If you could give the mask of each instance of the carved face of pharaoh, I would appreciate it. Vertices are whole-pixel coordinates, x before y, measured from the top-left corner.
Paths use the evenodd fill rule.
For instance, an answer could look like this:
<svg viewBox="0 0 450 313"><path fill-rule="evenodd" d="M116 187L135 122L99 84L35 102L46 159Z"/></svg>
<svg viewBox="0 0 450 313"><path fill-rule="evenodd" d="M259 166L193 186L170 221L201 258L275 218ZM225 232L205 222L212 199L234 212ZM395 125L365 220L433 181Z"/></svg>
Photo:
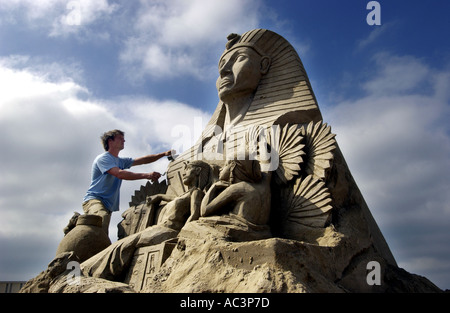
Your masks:
<svg viewBox="0 0 450 313"><path fill-rule="evenodd" d="M240 47L230 51L222 57L219 63L219 76L216 84L219 97L223 102L227 103L238 98L243 98L252 95L256 89L262 76L267 72L270 65L270 58L266 56L260 56L254 49L247 47Z"/></svg>
<svg viewBox="0 0 450 313"><path fill-rule="evenodd" d="M189 187L193 187L196 186L201 169L200 167L195 166L188 164L185 169L185 174L183 178L183 184Z"/></svg>

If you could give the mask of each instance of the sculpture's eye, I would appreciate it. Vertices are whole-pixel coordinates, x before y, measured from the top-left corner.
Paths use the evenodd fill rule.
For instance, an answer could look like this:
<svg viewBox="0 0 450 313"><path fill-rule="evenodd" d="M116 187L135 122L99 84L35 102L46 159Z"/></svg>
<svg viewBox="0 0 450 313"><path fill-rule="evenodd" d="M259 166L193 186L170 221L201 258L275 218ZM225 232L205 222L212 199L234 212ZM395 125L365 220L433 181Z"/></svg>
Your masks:
<svg viewBox="0 0 450 313"><path fill-rule="evenodd" d="M241 54L237 55L237 56L235 60L235 62L241 62L247 59L247 55L245 54Z"/></svg>

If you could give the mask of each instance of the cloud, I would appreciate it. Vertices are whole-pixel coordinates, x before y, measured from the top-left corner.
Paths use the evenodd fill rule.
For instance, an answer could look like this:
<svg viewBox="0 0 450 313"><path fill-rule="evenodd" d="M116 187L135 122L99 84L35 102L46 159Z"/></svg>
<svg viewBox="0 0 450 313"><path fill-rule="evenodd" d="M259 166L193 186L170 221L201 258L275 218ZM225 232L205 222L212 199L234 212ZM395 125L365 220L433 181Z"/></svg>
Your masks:
<svg viewBox="0 0 450 313"><path fill-rule="evenodd" d="M111 4L106 0L41 0L37 1L31 0L14 0L10 1L2 1L0 4L0 12L9 13L3 15L8 17L2 22L15 25L23 23L28 27L32 29L44 29L50 37L66 37L70 35L75 35L81 38L98 38L109 39L109 34L94 30L91 26L96 23L105 19L109 19L120 7L116 4Z"/></svg>
<svg viewBox="0 0 450 313"><path fill-rule="evenodd" d="M0 144L2 148L0 168L0 243L4 252L0 257L0 280L28 279L45 269L63 236L62 230L75 210L81 213L81 202L90 182L92 160L103 151L99 138L102 133L111 129L118 128L125 131L127 141L123 156L135 157L168 150L180 138L172 136L172 124L184 125L189 128L196 119L203 119L206 123L209 118L207 114L182 103L171 101L159 101L143 97L112 100L93 99L88 89L70 77L70 71L62 64L47 67L26 56L13 56L0 59L0 83L2 87L0 98ZM125 210L132 195L145 181L123 182L121 208ZM149 165L133 168L133 171L165 171L168 161L164 159ZM116 213L111 224L111 239L115 240L117 222L121 220L120 213ZM56 73L45 73L44 68L51 70L57 69ZM22 272L17 272L17 264L23 264Z"/></svg>
<svg viewBox="0 0 450 313"><path fill-rule="evenodd" d="M103 32L98 30L94 31L94 37L92 33L95 28L92 25L105 20L111 21L113 13L118 10L119 6L115 4L109 4L107 0L98 0L94 1L90 0L73 0L71 1L64 1L65 6L65 10L58 13L52 23L50 37L66 37L71 34L77 34L81 33L84 37L92 37L105 40L109 39L110 35L108 32Z"/></svg>
<svg viewBox="0 0 450 313"><path fill-rule="evenodd" d="M80 42L110 42L117 46L117 57L120 63L120 73L134 85L141 85L149 79L160 81L179 78L186 76L202 81L209 81L216 78L218 57L223 51L226 41L226 37L230 32L242 33L259 26L261 17L276 23L281 23L275 15L266 13L269 9L263 3L256 0L241 0L219 1L195 0L190 1L174 0L166 0L131 2L115 2L104 0L46 0L40 1L17 0L0 4L0 12L4 16L2 24L24 27L29 30L38 31L56 39L74 39ZM300 45L302 51L309 49L306 45Z"/></svg>
<svg viewBox="0 0 450 313"><path fill-rule="evenodd" d="M330 123L352 173L399 264L408 270L428 277L433 281L441 281L432 264L443 263L441 257L449 261L450 255L442 252L450 238L448 232L450 216L450 181L450 129L448 122L450 114L448 85L450 85L450 71L445 69L433 69L419 59L409 56L397 56L385 53L374 56L376 68L370 80L361 83L361 87L367 94L363 97L350 101L343 101L324 112L325 119ZM428 262L418 262L426 258Z"/></svg>
<svg viewBox="0 0 450 313"><path fill-rule="evenodd" d="M62 0L40 0L36 1L30 0L13 0L9 1L2 1L0 5L0 10L5 11L21 12L27 17L29 21L33 21L39 19L45 18L48 12L52 12L62 4Z"/></svg>
<svg viewBox="0 0 450 313"><path fill-rule="evenodd" d="M216 66L217 56L221 54L224 47L227 35L232 32L243 32L256 27L260 13L258 3L253 0L232 0L224 2L197 0L192 1L154 1L142 4L133 27L133 34L127 39L125 48L121 53L120 57L127 68L131 67L134 79L139 80L145 77L158 78L156 79L179 77L186 74L198 79L211 78L209 73L216 72L210 68ZM217 43L223 43L218 49ZM214 60L206 63L205 59Z"/></svg>
<svg viewBox="0 0 450 313"><path fill-rule="evenodd" d="M384 23L380 26L374 27L372 27L373 29L367 37L358 41L357 44L357 51L360 51L368 47L380 39L388 30L392 30L394 26L395 26L399 23L395 22L391 21L391 22Z"/></svg>
<svg viewBox="0 0 450 313"><path fill-rule="evenodd" d="M425 91L434 92L435 90L430 89L432 83L434 83L435 78L431 72L432 70L428 67L420 60L411 56L393 56L385 52L375 54L373 58L376 68L381 68L379 73L374 73L376 78L364 83L362 87L364 90L375 96L380 96L390 94L424 94Z"/></svg>
<svg viewBox="0 0 450 313"><path fill-rule="evenodd" d="M46 33L48 37L75 39L82 42L110 41L118 44L118 57L122 64L123 73L134 83L142 83L146 78L159 79L171 79L188 75L197 79L212 79L211 75L217 71L217 56L221 54L226 42L226 36L232 32L244 32L258 26L263 4L255 0L240 0L218 1L196 0L187 1L179 0L165 0L115 3L105 0L44 0L40 1L24 0L0 2L0 13L3 12L1 24L19 26Z"/></svg>

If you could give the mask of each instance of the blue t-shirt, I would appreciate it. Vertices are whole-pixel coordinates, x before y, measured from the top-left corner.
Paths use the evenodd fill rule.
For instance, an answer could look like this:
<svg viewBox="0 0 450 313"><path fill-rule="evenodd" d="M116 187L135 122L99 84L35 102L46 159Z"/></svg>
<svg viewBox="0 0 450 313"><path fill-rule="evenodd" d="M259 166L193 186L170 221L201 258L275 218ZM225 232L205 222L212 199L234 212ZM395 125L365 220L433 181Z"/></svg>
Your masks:
<svg viewBox="0 0 450 313"><path fill-rule="evenodd" d="M126 169L130 168L134 160L131 158L122 158L114 156L108 152L106 152L96 157L92 166L92 175L91 184L84 198L84 201L95 199L101 200L107 209L111 211L119 211L120 193L120 188L122 180L108 173L109 170L115 167L122 169Z"/></svg>

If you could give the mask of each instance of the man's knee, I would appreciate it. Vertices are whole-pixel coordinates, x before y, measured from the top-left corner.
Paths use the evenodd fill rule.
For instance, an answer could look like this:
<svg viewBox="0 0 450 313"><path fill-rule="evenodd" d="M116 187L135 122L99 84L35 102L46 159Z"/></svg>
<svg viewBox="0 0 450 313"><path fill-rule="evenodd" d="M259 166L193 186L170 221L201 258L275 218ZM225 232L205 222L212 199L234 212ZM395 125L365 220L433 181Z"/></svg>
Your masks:
<svg viewBox="0 0 450 313"><path fill-rule="evenodd" d="M97 215L102 217L102 228L108 235L109 231L108 232L111 216L111 212L107 209L105 207L101 201L96 199L92 199L85 202L82 205L84 213L87 214Z"/></svg>

